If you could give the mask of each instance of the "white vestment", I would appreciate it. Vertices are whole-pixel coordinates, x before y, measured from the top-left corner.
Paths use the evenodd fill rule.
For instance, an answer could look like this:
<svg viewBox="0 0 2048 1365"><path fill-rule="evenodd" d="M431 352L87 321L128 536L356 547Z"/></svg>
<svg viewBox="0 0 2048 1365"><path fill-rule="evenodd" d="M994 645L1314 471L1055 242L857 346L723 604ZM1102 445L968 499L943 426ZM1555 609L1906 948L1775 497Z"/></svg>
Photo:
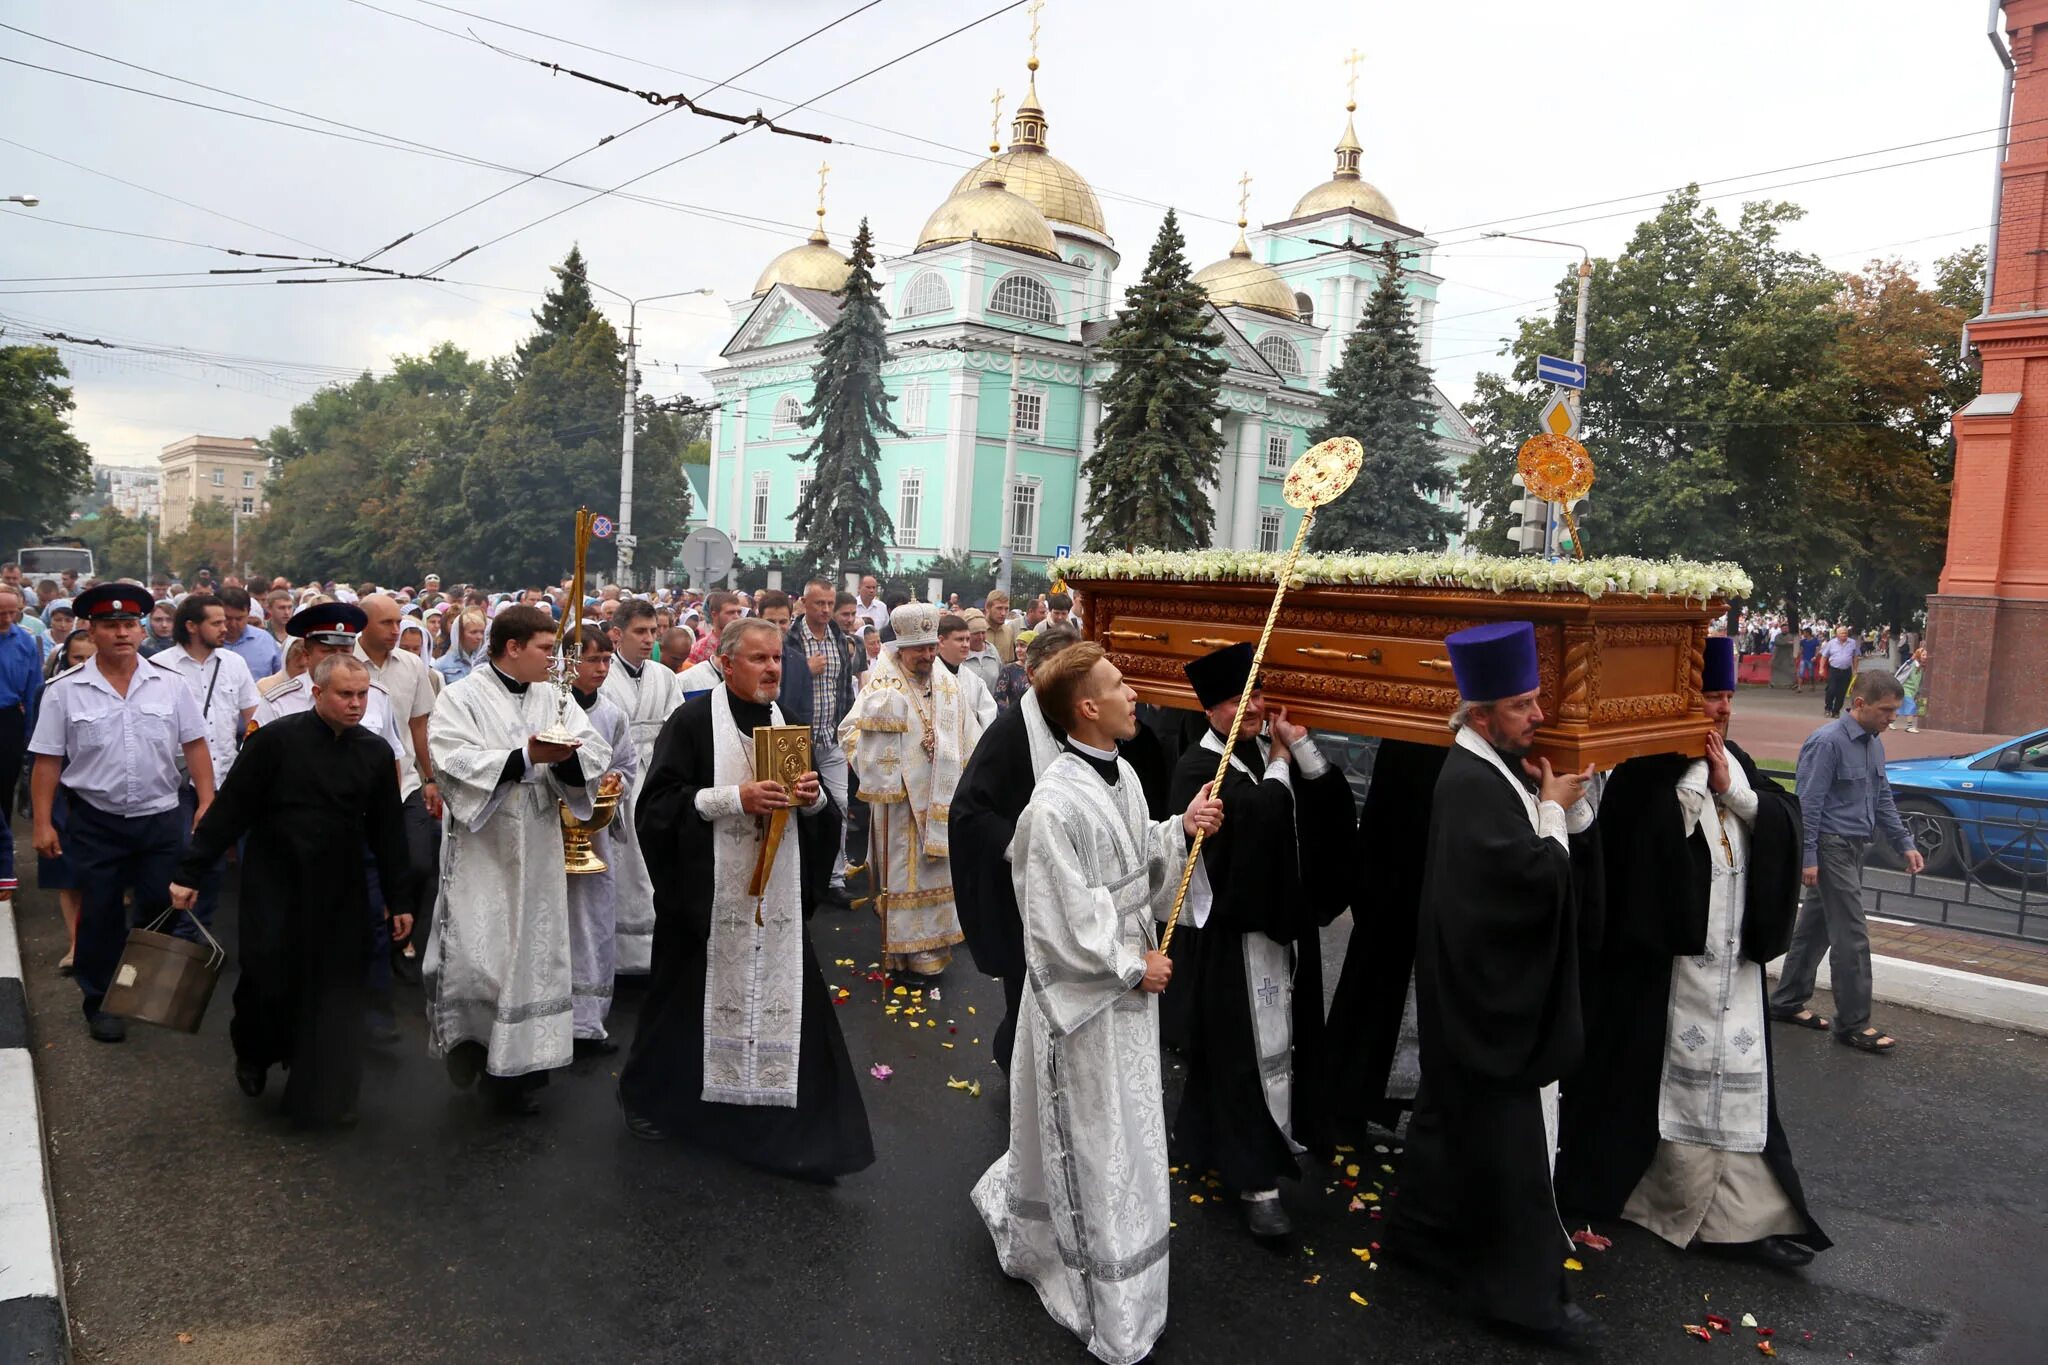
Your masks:
<svg viewBox="0 0 2048 1365"><path fill-rule="evenodd" d="M957 670L949 670L957 681L960 687L964 704L976 717L980 729L985 731L998 715L999 709L987 684L976 671L964 665Z"/></svg>
<svg viewBox="0 0 2048 1365"><path fill-rule="evenodd" d="M638 776L638 758L623 711L601 693L586 714L591 726L613 751L606 775L618 773L623 797L608 827L591 834L591 851L608 866L603 872L572 875L568 879L574 1037L603 1040L607 1035L604 1024L612 1002L616 971L619 844L633 842L630 832L614 838L619 810L624 809L623 794L632 790Z"/></svg>
<svg viewBox="0 0 2048 1365"><path fill-rule="evenodd" d="M800 887L799 810L792 809L770 870L765 893L760 898L746 894L767 820L743 812L739 787L755 779L752 742L734 722L725 684L720 683L711 697L713 785L698 790L695 809L713 828L712 904L706 966L702 1100L709 1102L793 1108L797 1106L804 948ZM817 800L802 811L816 813L827 801L822 786ZM779 707L770 704L770 724L785 724Z"/></svg>
<svg viewBox="0 0 2048 1365"><path fill-rule="evenodd" d="M1704 953L1673 959L1658 1109L1659 1147L1623 1210L1624 1216L1682 1248L1696 1236L1711 1242L1748 1242L1774 1235L1798 1235L1808 1228L1761 1155L1767 1142L1769 1105L1762 966L1742 956L1741 931L1745 909L1751 833L1759 802L1740 764L1729 762L1730 787L1717 798L1709 790L1707 764L1695 761L1677 784L1680 810L1687 838L1703 826L1711 876Z"/></svg>
<svg viewBox="0 0 2048 1365"><path fill-rule="evenodd" d="M612 827L617 833L609 840L613 852L605 856L614 866L617 886L616 913L617 926L616 971L622 975L644 975L651 970L654 917L652 881L640 850L634 822L638 795L650 768L654 746L665 723L685 699L676 675L666 665L650 660L635 679L621 661L616 658L600 690L626 716L637 761L636 775L621 800Z"/></svg>
<svg viewBox="0 0 2048 1365"><path fill-rule="evenodd" d="M886 904L882 911L885 954L902 957L945 950L964 940L954 900L949 857L949 810L961 772L984 726L967 701L958 677L935 661L929 676L929 694L900 669L895 650L885 649L839 729L840 742L859 781L859 797L873 806L869 865L880 861ZM934 751L928 755L922 743L928 730L934 737Z"/></svg>
<svg viewBox="0 0 2048 1365"><path fill-rule="evenodd" d="M1022 917L1029 984L1021 1005L1011 1086L1009 1150L979 1179L971 1195L994 1240L1004 1273L1031 1282L1051 1316L1081 1338L1096 1357L1120 1365L1146 1356L1166 1324L1170 1198L1156 996L1137 990L1154 937L1154 915L1170 906L1186 846L1178 818L1150 823L1137 777L1121 759L1114 787L1081 757L1069 752L1058 756L1039 776L1008 853Z"/></svg>
<svg viewBox="0 0 2048 1365"><path fill-rule="evenodd" d="M582 742L574 758L586 781L580 788L560 781L551 767L525 762L526 741L556 723L559 691L546 684L531 685L523 695L513 693L489 664L446 688L429 719L429 747L445 805L439 888L424 964L431 1046L437 1056L463 1041L484 1042L490 1074L512 1076L568 1064L573 1053L568 894L558 800L580 817L590 816L595 783L611 762L610 748L573 703L561 721ZM516 750L524 770L516 781L499 781Z"/></svg>

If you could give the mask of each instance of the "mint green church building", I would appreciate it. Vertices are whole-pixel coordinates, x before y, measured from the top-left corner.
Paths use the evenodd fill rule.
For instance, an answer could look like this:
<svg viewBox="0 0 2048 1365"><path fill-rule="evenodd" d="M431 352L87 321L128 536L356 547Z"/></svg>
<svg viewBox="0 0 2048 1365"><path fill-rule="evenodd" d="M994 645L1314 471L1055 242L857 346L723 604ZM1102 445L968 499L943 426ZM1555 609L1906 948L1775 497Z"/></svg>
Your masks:
<svg viewBox="0 0 2048 1365"><path fill-rule="evenodd" d="M880 482L893 527L893 568L911 570L936 553L1010 554L1032 566L1086 540L1090 490L1082 465L1095 446L1109 364L1098 355L1120 299L1113 278L1122 258L1090 183L1048 150L1048 119L1035 91L1036 57L1030 86L1013 119L1012 142L963 176L928 218L911 253L876 263L892 354L883 371L900 437L881 438ZM1431 239L1401 223L1389 199L1363 178L1350 104L1331 179L1307 189L1284 219L1240 235L1228 255L1195 274L1208 295L1216 352L1224 358L1219 479L1209 489L1217 547L1284 550L1300 515L1281 500L1281 479L1320 421L1327 380L1378 278L1370 251L1390 239L1406 254L1406 280L1427 364L1438 288ZM751 557L795 547L793 519L810 467L795 459L811 441L802 423L819 341L839 311L835 294L851 267L824 234L822 202L817 231L767 264L750 299L734 306L736 329L708 377L716 396L707 487L697 513ZM1439 391L1435 432L1445 464L1456 468L1479 444L1471 425Z"/></svg>

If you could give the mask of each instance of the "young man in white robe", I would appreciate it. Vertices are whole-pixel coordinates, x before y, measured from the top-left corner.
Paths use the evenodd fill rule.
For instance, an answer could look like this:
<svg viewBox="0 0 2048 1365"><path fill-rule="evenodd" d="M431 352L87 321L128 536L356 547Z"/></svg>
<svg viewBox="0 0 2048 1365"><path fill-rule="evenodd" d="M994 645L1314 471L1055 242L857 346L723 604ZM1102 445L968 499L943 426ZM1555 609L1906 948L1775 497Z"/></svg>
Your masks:
<svg viewBox="0 0 2048 1365"><path fill-rule="evenodd" d="M636 778L622 798L612 825L616 832L610 840L617 896L616 974L638 977L650 972L654 923L652 886L634 829L637 801L651 762L654 744L666 722L685 698L677 673L650 660L660 631L654 604L638 599L622 601L611 624L615 655L602 692L626 715L636 756Z"/></svg>
<svg viewBox="0 0 2048 1365"><path fill-rule="evenodd" d="M1138 780L1115 746L1136 733L1135 696L1097 643L1086 642L1068 647L1041 668L1033 686L1046 718L1065 734L1064 750L1041 772L1008 854L1023 918L1028 982L1011 1073L1010 1148L977 1182L972 1195L1006 1274L1031 1282L1051 1316L1109 1365L1126 1365L1147 1356L1165 1326L1171 1205L1156 1001L1173 969L1155 940L1154 916L1170 907L1195 832L1221 828L1223 807L1204 787L1181 816L1150 822Z"/></svg>
<svg viewBox="0 0 2048 1365"><path fill-rule="evenodd" d="M566 701L548 679L557 634L554 619L545 609L510 605L492 621L487 664L445 690L430 719L430 750L446 808L439 890L424 966L431 1050L445 1059L451 1079L463 1088L483 1077L484 1091L501 1113L528 1114L539 1110L534 1096L548 1070L568 1064L573 1054L572 980L567 886L559 808L588 819L596 782L610 765L611 752L580 708ZM572 738L566 743L540 737L559 725Z"/></svg>
<svg viewBox="0 0 2048 1365"><path fill-rule="evenodd" d="M631 831L617 828L617 806L611 823L590 835L591 851L605 866L603 871L572 875L568 878L574 1051L577 1056L608 1055L619 1050L604 1028L613 997L616 970L618 883L621 843L635 842ZM579 629L573 700L612 751L610 765L598 782L597 796L622 795L638 781L638 757L625 713L600 691L612 664L613 650L608 632L596 621L584 620Z"/></svg>
<svg viewBox="0 0 2048 1365"><path fill-rule="evenodd" d="M947 614L940 617L937 655L941 664L958 682L966 705L975 715L984 731L996 718L998 709L992 693L978 671L964 666L972 651L970 626L966 617Z"/></svg>
<svg viewBox="0 0 2048 1365"><path fill-rule="evenodd" d="M963 769L984 728L955 675L936 664L939 612L936 605L912 602L897 608L891 618L894 634L840 728L841 744L859 781L859 798L873 807L869 847L870 875L879 875L877 909L882 921L885 969L937 977L950 965L953 946L964 940L953 898L950 863L950 807Z"/></svg>

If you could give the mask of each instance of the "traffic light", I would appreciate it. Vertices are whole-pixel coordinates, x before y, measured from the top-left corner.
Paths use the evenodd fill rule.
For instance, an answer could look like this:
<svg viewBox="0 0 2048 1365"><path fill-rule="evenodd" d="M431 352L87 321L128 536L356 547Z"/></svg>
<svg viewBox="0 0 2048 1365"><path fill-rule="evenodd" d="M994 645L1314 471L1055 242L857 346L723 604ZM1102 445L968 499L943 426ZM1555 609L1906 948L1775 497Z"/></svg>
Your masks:
<svg viewBox="0 0 2048 1365"><path fill-rule="evenodd" d="M1510 501L1508 505L1509 514L1520 518L1519 524L1511 527L1505 534L1521 553L1543 553L1549 505L1541 499L1523 498Z"/></svg>

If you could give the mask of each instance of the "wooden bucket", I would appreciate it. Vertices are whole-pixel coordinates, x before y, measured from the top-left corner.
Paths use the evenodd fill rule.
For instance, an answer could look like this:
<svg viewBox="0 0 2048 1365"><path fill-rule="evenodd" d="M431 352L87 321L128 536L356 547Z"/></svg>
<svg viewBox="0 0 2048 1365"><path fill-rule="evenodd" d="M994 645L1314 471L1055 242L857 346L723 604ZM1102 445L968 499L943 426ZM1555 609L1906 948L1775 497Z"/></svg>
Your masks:
<svg viewBox="0 0 2048 1365"><path fill-rule="evenodd" d="M225 959L225 951L204 925L194 918L205 943L193 943L162 931L173 914L190 912L167 911L148 927L131 930L101 1008L107 1013L191 1033L199 1031Z"/></svg>

